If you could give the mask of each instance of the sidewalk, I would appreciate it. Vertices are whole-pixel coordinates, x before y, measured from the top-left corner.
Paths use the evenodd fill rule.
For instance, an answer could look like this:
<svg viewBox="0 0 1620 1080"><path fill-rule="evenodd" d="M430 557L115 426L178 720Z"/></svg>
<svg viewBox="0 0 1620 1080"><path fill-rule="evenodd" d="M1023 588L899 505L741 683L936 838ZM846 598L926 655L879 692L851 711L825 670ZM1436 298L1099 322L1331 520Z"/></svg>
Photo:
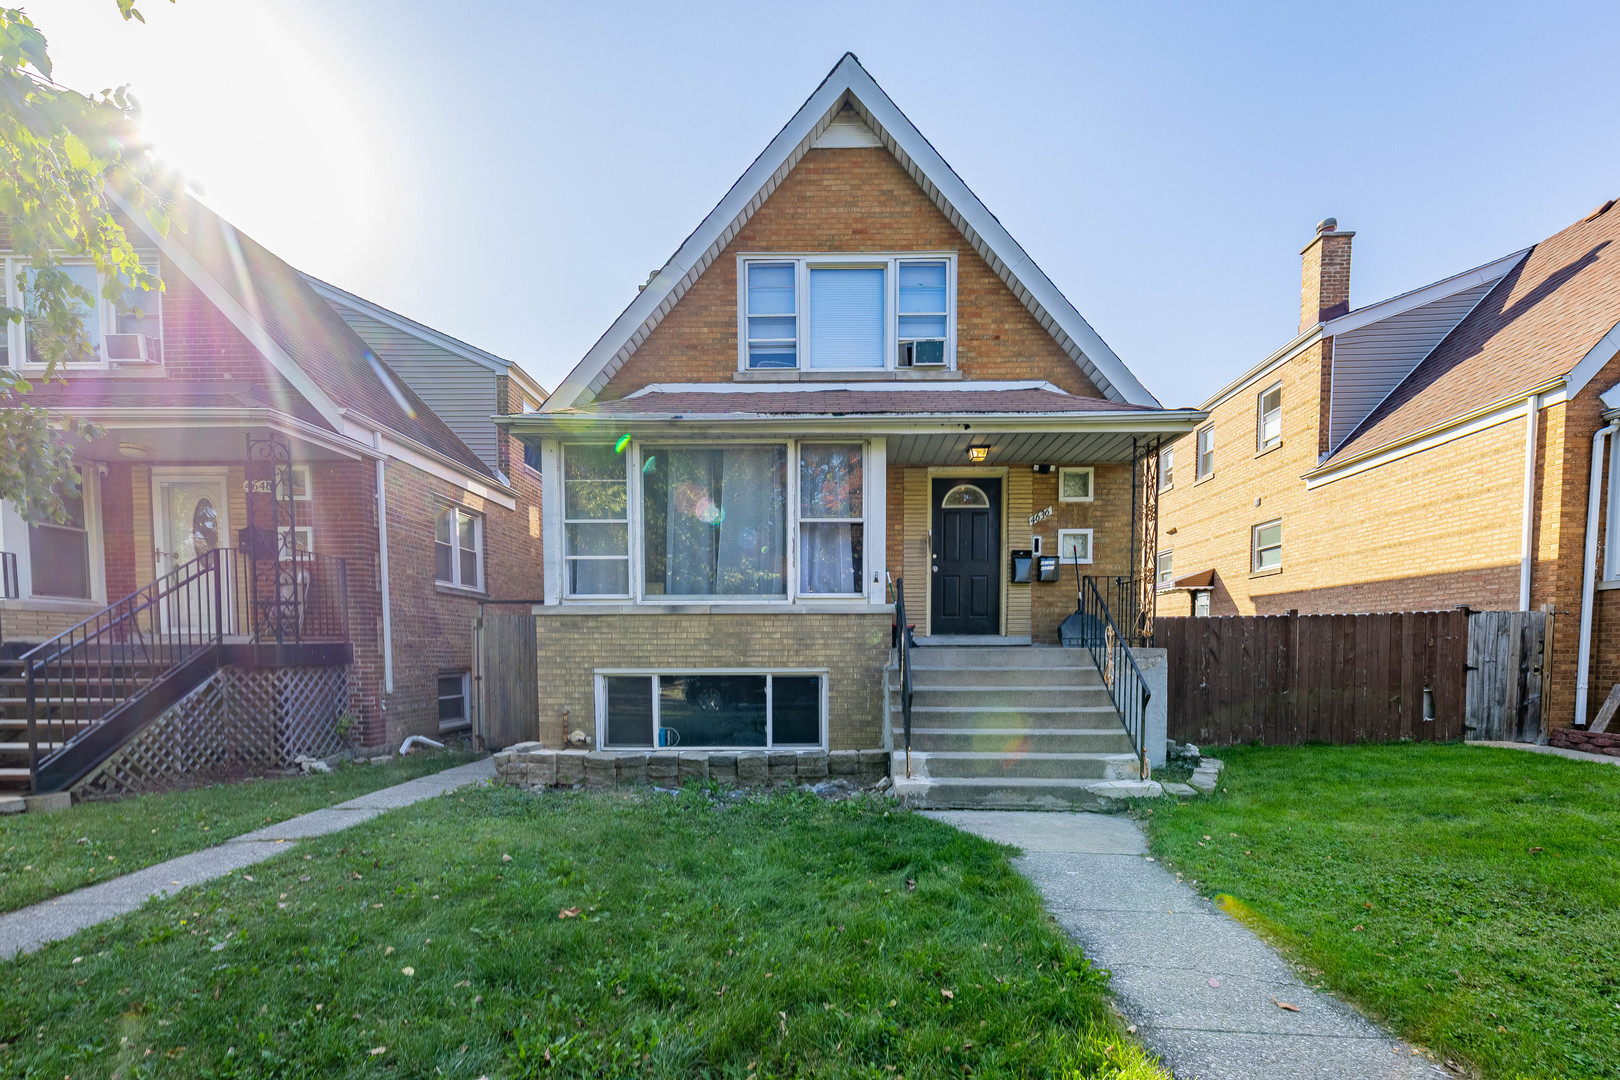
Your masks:
<svg viewBox="0 0 1620 1080"><path fill-rule="evenodd" d="M168 895L269 859L303 839L337 832L386 812L494 776L493 759L487 758L385 788L236 837L219 845L183 856L0 916L0 960L7 960L110 919L137 910L150 899Z"/></svg>
<svg viewBox="0 0 1620 1080"><path fill-rule="evenodd" d="M1025 852L1014 865L1041 890L1048 910L1096 966L1112 971L1111 989L1138 1038L1181 1080L1385 1080L1446 1077L1447 1073L1330 994L1314 992L1299 981L1290 966L1240 923L1220 912L1147 855L1146 841L1135 823L1125 817L1087 813L948 811L927 816L992 840L1019 846ZM1282 1009L1277 1002L1296 1005L1298 1012Z"/></svg>

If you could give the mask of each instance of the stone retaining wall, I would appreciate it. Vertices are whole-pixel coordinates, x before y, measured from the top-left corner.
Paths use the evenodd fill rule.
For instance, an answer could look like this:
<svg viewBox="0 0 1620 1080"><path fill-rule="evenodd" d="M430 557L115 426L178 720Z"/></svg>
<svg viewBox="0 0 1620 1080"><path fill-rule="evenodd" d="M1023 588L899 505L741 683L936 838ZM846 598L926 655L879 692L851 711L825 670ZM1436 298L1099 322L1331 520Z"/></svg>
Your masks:
<svg viewBox="0 0 1620 1080"><path fill-rule="evenodd" d="M1615 757L1620 757L1620 732L1593 732L1577 729L1558 729L1550 733L1548 743L1555 747Z"/></svg>
<svg viewBox="0 0 1620 1080"><path fill-rule="evenodd" d="M494 755L497 784L535 790L551 787L607 788L624 785L646 785L671 788L690 782L715 781L723 785L747 788L790 788L841 779L858 786L872 785L888 775L889 754L882 749L825 751L817 750L697 751L660 750L641 752L531 749L520 745Z"/></svg>

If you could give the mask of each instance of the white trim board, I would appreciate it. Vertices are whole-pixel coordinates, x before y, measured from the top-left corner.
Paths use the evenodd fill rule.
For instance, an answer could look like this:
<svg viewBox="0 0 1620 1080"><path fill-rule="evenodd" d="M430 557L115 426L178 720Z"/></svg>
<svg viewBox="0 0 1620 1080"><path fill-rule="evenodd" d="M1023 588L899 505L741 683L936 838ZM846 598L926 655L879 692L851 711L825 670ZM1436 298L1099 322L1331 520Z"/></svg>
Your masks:
<svg viewBox="0 0 1620 1080"><path fill-rule="evenodd" d="M1154 398L867 73L852 53L847 53L730 190L554 391L541 411L570 407L592 398L647 337L848 104L1050 334L1109 399L1156 407Z"/></svg>
<svg viewBox="0 0 1620 1080"><path fill-rule="evenodd" d="M653 393L733 393L752 394L786 392L829 392L833 391L882 392L898 391L929 392L942 390L967 391L1043 390L1069 397L1074 397L1049 382L1037 380L1022 381L974 381L900 382L878 381L843 384L832 382L791 382L775 383L766 381L743 383L656 383L645 386L626 396L625 400L632 400Z"/></svg>

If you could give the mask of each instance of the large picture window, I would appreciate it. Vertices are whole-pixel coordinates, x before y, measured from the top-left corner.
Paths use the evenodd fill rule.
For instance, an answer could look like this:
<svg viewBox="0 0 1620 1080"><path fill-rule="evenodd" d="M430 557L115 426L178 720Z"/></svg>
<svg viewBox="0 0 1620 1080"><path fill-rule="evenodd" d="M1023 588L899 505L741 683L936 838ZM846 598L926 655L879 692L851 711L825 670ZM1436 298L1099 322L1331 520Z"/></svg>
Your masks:
<svg viewBox="0 0 1620 1080"><path fill-rule="evenodd" d="M806 594L860 594L862 585L864 536L862 470L863 447L858 444L823 445L807 443L800 448L799 494L800 508L799 592Z"/></svg>
<svg viewBox="0 0 1620 1080"><path fill-rule="evenodd" d="M568 595L574 596L627 596L630 591L627 456L610 444L576 445L565 446L563 460L565 557Z"/></svg>
<svg viewBox="0 0 1620 1080"><path fill-rule="evenodd" d="M785 445L743 445L728 447L653 446L642 453L643 595L777 597L786 595L787 454Z"/></svg>
<svg viewBox="0 0 1620 1080"><path fill-rule="evenodd" d="M667 748L755 748L822 745L822 675L759 673L697 673L610 674L601 677L603 746L610 748L652 747Z"/></svg>

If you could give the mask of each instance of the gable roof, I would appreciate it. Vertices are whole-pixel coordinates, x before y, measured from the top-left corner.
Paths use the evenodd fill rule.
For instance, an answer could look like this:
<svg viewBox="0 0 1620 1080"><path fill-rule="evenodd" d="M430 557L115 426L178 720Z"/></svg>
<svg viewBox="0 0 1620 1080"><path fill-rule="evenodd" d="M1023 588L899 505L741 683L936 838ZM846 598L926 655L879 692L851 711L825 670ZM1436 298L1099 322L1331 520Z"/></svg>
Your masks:
<svg viewBox="0 0 1620 1080"><path fill-rule="evenodd" d="M1322 467L1340 464L1403 441L1454 418L1463 417L1566 377L1573 395L1620 347L1620 212L1606 206L1533 247L1346 439Z"/></svg>
<svg viewBox="0 0 1620 1080"><path fill-rule="evenodd" d="M847 103L984 260L1109 400L1156 408L1156 400L871 77L852 53L847 53L702 222L555 390L541 411L567 408L594 398L821 136L832 126Z"/></svg>
<svg viewBox="0 0 1620 1080"><path fill-rule="evenodd" d="M187 193L176 197L176 212L185 225L159 237L138 213L128 215L190 277L207 293L211 285L249 325L233 318L279 371L306 397L330 427L342 432L341 410L353 410L403 437L428 448L481 477L500 480L386 364L378 357L294 268Z"/></svg>

